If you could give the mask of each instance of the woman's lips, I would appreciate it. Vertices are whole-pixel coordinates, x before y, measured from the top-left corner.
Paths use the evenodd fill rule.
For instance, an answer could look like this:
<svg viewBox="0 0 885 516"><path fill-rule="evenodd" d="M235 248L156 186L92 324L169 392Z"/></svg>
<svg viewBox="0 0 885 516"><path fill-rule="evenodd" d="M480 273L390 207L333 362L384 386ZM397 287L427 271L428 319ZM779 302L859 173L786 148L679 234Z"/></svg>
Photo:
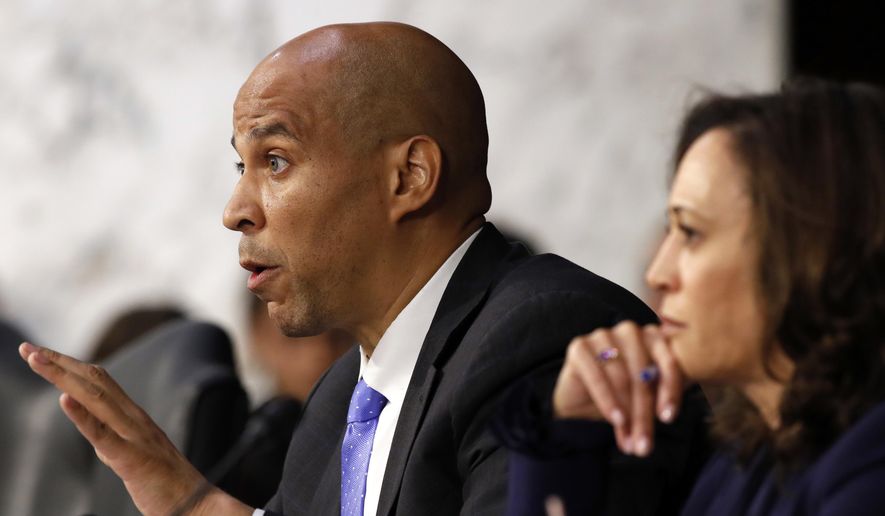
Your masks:
<svg viewBox="0 0 885 516"><path fill-rule="evenodd" d="M664 335L668 337L673 335L685 329L688 326L683 322L672 319L665 316L660 316L661 326L661 330Z"/></svg>

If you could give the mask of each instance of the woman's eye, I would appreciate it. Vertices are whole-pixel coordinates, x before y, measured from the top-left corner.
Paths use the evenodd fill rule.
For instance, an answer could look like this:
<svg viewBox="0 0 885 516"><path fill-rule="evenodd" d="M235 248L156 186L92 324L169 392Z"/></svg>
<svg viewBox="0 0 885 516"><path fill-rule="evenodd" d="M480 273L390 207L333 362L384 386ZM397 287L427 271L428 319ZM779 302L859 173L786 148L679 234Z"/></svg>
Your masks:
<svg viewBox="0 0 885 516"><path fill-rule="evenodd" d="M268 162L270 169L273 174L279 173L286 169L289 165L288 161L281 157L273 155L268 157Z"/></svg>
<svg viewBox="0 0 885 516"><path fill-rule="evenodd" d="M699 237L699 233L694 229L690 227L683 224L679 224L678 228L680 232L683 236L686 242L690 243L694 241Z"/></svg>
<svg viewBox="0 0 885 516"><path fill-rule="evenodd" d="M244 163L241 161L237 161L239 162L235 162L235 168L238 175L241 176L244 174L245 168Z"/></svg>

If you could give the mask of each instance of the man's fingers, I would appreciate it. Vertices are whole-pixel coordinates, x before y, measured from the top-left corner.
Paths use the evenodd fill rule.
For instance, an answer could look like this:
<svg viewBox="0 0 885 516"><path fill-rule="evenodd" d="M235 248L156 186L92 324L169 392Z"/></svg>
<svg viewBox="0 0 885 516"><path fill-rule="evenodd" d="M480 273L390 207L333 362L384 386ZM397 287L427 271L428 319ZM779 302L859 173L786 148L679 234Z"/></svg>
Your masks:
<svg viewBox="0 0 885 516"><path fill-rule="evenodd" d="M104 394L116 401L129 416L134 419L138 417L140 413L120 386L114 381L103 367L93 364L80 361L51 349L38 346L31 343L25 342L20 347L20 353L27 362L30 355L34 355L38 363L46 364L53 363L65 371L77 375L102 390Z"/></svg>
<svg viewBox="0 0 885 516"><path fill-rule="evenodd" d="M35 356L36 360L41 363L45 363L50 362L65 370L87 379L95 383L101 383L104 388L109 379L103 369L93 364L83 362L48 348L37 346L31 343L25 342L20 348L24 348L24 353Z"/></svg>
<svg viewBox="0 0 885 516"><path fill-rule="evenodd" d="M645 456L651 451L653 444L654 395L651 385L642 378L642 373L652 362L646 350L641 331L635 323L627 321L619 324L612 330L624 357L629 375L629 381L625 389L629 389L631 426L630 438L632 446L632 453L641 456Z"/></svg>
<svg viewBox="0 0 885 516"><path fill-rule="evenodd" d="M32 352L27 356L28 363L35 372L54 385L60 390L69 395L89 412L106 424L111 426L116 432L124 437L128 437L133 426L133 419L113 400L108 387L119 389L103 369L97 366L90 365L89 374L90 378L84 378L52 360L58 353L53 354L44 354L45 348L38 351Z"/></svg>
<svg viewBox="0 0 885 516"><path fill-rule="evenodd" d="M92 414L82 405L67 393L63 393L58 400L63 411L76 427L81 434L90 442L100 459L104 462L116 455L120 446L124 444L119 435Z"/></svg>
<svg viewBox="0 0 885 516"><path fill-rule="evenodd" d="M682 397L683 383L683 374L663 335L658 326L649 325L642 328L651 354L655 363L659 369L660 375L657 391L656 410L659 419L666 423L672 422L678 413Z"/></svg>

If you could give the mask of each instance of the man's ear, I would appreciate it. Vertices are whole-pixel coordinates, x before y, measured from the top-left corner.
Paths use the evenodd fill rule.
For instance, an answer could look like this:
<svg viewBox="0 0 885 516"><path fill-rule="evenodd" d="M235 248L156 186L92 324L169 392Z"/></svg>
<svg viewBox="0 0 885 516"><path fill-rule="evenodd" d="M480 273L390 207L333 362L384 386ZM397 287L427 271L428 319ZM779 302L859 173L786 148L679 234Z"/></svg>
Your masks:
<svg viewBox="0 0 885 516"><path fill-rule="evenodd" d="M412 137L398 145L393 152L396 165L395 173L391 180L391 194L392 198L390 216L393 221L399 221L411 213L417 212L430 203L436 193L440 183L442 168L442 152L436 141L427 135L421 135Z"/></svg>

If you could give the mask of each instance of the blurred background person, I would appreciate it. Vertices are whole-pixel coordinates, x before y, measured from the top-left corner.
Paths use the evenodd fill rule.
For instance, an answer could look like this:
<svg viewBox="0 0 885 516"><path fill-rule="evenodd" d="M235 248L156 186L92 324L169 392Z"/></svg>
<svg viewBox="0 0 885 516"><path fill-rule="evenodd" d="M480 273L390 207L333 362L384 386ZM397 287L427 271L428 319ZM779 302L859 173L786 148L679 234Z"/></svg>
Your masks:
<svg viewBox="0 0 885 516"><path fill-rule="evenodd" d="M104 362L112 355L147 333L167 323L184 318L186 313L180 308L170 305L161 305L157 306L139 306L131 308L119 315L109 323L98 339L89 362Z"/></svg>
<svg viewBox="0 0 885 516"><path fill-rule="evenodd" d="M299 422L302 408L315 383L331 364L354 345L355 341L343 331L331 331L310 337L293 338L285 336L269 317L265 303L255 296L249 294L249 317L248 352L253 354L258 366L269 376L273 387L270 398L262 401L254 408L250 418L261 417L268 413L273 414L273 426L268 434L241 459L221 481L219 485L238 499L252 506L262 507L276 491L281 479L285 459L294 428Z"/></svg>
<svg viewBox="0 0 885 516"><path fill-rule="evenodd" d="M619 450L642 458L654 453L654 419L668 424L676 415L683 386L689 381L726 388L714 407L713 429L721 450L707 465L681 514L690 515L751 514L878 515L885 501L885 294L885 91L868 85L807 81L789 85L776 94L732 97L713 96L696 105L685 119L676 149L676 169L668 205L669 232L647 274L649 285L661 291L661 325L642 328L630 323L574 339L542 422L553 415L552 429L573 418L595 420L565 440L586 452L573 455L575 462L557 469L563 486L581 468L597 471L613 434ZM563 495L567 512L584 514L575 508L604 504L605 494L598 481ZM525 453L511 470L514 492L529 488L543 469ZM532 436L519 421L502 427L506 437L525 448ZM511 506L510 515L531 513L524 506ZM553 441L533 444L544 449L563 445ZM540 512L544 499L533 500L535 513Z"/></svg>
<svg viewBox="0 0 885 516"><path fill-rule="evenodd" d="M274 394L290 397L302 403L306 400L314 384L330 365L355 344L354 339L341 330L329 331L313 337L292 338L284 335L269 317L265 303L255 296L250 295L250 315L249 348L255 355L259 364L271 377L275 387Z"/></svg>

